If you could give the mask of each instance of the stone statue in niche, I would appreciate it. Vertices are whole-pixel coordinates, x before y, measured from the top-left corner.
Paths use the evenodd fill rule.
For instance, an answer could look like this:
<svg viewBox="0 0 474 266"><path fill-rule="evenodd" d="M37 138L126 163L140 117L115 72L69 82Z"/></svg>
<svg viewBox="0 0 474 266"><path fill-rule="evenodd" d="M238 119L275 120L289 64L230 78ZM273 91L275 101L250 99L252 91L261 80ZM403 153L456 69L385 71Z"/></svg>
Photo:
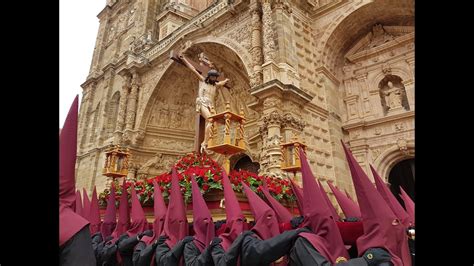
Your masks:
<svg viewBox="0 0 474 266"><path fill-rule="evenodd" d="M404 85L401 78L395 75L388 74L379 82L381 104L384 109L384 113L386 116L388 112L407 110L407 112L410 108Z"/></svg>
<svg viewBox="0 0 474 266"><path fill-rule="evenodd" d="M386 101L390 110L402 107L402 89L400 88L394 87L393 83L390 80L387 84L388 88L384 93L386 98Z"/></svg>

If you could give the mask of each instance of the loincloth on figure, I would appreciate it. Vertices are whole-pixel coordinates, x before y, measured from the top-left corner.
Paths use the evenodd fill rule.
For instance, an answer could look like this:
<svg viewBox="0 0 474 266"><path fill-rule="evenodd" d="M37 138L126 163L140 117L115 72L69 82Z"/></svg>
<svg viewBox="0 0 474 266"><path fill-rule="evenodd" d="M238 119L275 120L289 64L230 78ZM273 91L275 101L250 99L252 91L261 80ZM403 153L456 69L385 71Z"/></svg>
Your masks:
<svg viewBox="0 0 474 266"><path fill-rule="evenodd" d="M206 108L210 111L212 106L212 104L211 100L207 97L198 97L196 100L196 112L200 112L201 111L201 107L205 107Z"/></svg>

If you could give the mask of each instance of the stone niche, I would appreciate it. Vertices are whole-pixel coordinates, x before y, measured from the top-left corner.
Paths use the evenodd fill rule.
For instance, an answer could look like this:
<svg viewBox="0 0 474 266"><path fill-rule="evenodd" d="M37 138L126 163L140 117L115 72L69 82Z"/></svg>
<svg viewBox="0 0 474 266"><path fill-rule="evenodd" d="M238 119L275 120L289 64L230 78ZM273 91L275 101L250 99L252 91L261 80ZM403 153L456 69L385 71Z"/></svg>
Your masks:
<svg viewBox="0 0 474 266"><path fill-rule="evenodd" d="M381 104L384 111L384 115L395 112L404 110L409 111L410 107L408 103L408 99L406 93L406 91L401 78L395 75L386 75L380 82L379 84Z"/></svg>

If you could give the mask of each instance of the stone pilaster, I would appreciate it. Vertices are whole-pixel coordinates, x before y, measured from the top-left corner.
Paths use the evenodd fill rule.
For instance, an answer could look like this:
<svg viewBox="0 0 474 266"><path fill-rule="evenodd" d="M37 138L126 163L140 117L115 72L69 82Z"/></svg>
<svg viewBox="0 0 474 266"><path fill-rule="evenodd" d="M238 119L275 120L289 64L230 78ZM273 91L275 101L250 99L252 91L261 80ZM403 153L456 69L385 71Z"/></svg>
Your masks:
<svg viewBox="0 0 474 266"><path fill-rule="evenodd" d="M250 87L253 87L262 84L263 80L262 71L263 58L262 49L262 31L261 12L259 7L257 3L253 3L250 9L251 17L251 27L252 31L251 36L251 48L250 50L252 57L253 73L250 78Z"/></svg>
<svg viewBox="0 0 474 266"><path fill-rule="evenodd" d="M129 92L130 86L130 76L126 76L125 75L124 80L120 94L119 109L118 108L117 121L115 131L122 131L124 127L125 121L125 116L127 100Z"/></svg>
<svg viewBox="0 0 474 266"><path fill-rule="evenodd" d="M263 39L263 51L264 63L270 62L274 60L275 50L274 34L273 25L272 13L271 4L271 0L263 0L262 5Z"/></svg>
<svg viewBox="0 0 474 266"><path fill-rule="evenodd" d="M127 102L127 104L126 125L125 126L126 130L133 130L134 128L135 123L136 111L138 96L138 91L140 83L138 73L137 74L136 72L132 74L131 87L130 94L128 95Z"/></svg>

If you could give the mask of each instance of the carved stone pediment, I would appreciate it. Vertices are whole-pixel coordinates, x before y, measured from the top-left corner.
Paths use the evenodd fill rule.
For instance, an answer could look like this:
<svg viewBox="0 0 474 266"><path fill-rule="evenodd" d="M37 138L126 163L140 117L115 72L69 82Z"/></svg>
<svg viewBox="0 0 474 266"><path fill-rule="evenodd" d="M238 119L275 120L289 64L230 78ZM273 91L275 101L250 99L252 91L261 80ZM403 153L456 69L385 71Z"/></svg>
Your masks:
<svg viewBox="0 0 474 266"><path fill-rule="evenodd" d="M371 31L369 32L354 45L348 52L345 57L352 63L365 59L369 56L374 55L383 51L388 50L394 47L405 43L413 40L414 36L414 26L385 26L381 24L377 24L373 26Z"/></svg>

